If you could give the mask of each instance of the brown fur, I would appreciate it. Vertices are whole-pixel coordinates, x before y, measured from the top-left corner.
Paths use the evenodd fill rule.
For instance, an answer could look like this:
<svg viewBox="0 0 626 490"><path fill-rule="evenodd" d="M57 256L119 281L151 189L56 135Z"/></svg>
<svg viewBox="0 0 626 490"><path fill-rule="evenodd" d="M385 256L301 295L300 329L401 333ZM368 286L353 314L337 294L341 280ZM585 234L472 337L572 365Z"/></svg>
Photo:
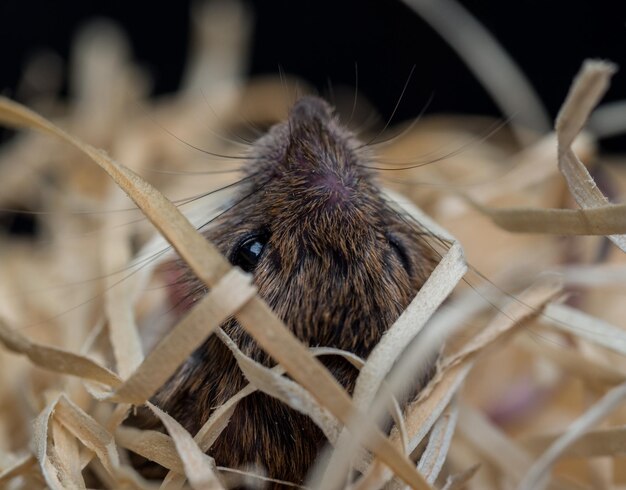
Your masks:
<svg viewBox="0 0 626 490"><path fill-rule="evenodd" d="M336 121L329 106L318 98L306 97L299 100L292 109L288 121L275 126L253 146L252 159L245 170L250 178L242 182L238 199L244 200L218 219L206 235L229 258L242 238L251 232L264 232L268 242L253 274L260 294L300 340L311 346L333 346L366 357L423 284L435 263L435 255L424 241L418 228L389 208L381 196L371 170L367 168L370 160L358 141ZM259 393L248 397L239 404L228 426L209 451L219 465L234 467L256 465L264 467L270 477L301 483L324 442L321 432L310 420L264 394ZM153 401L173 416L194 435L215 409L247 384L227 348L214 336L206 341L159 391ZM246 354L267 365L273 363L235 321L231 320L222 327ZM343 360L327 357L324 362L342 384L352 391L357 372ZM188 272L185 279L186 302L191 303L200 298L207 290ZM156 428L156 421L143 411L133 423Z"/></svg>

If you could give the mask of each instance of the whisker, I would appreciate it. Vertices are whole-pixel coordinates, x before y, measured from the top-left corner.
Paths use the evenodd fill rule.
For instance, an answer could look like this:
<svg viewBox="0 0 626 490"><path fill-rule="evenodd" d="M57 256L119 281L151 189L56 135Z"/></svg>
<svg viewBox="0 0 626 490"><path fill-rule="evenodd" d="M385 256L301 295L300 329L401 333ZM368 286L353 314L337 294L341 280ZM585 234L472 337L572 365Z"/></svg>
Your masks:
<svg viewBox="0 0 626 490"><path fill-rule="evenodd" d="M473 182L459 183L432 182L401 179L394 179L382 174L381 173L380 178L386 181L406 185L417 185L427 187L431 187L453 189L468 188L484 186L486 184L494 182L507 176L521 164L521 161L514 161L502 168L498 167L497 171L492 175L482 180Z"/></svg>
<svg viewBox="0 0 626 490"><path fill-rule="evenodd" d="M256 189L247 194L217 215L198 227L197 230L200 231L218 218L223 216L257 193L263 190L264 186L271 180L269 179L264 182ZM194 284L194 288L189 288L179 299L176 305L173 306L174 310L178 306L193 298L206 290L206 286L203 282L198 284ZM181 283L175 281L166 285L169 286ZM182 285L188 281L184 278L182 278Z"/></svg>
<svg viewBox="0 0 626 490"><path fill-rule="evenodd" d="M413 74L416 68L414 64L408 76L400 95L390 116L383 128L371 139L360 147L359 148L370 145L382 134L386 131L394 117L397 111L407 89Z"/></svg>
<svg viewBox="0 0 626 490"><path fill-rule="evenodd" d="M397 167L382 167L363 165L367 168L382 171L408 170L411 169L418 168L451 158L459 154L470 147L484 142L495 134L508 124L511 118L506 118L508 119L493 124L494 127L489 129L486 134L479 138L473 138L468 142L462 145L458 148L448 153L436 158L423 160L417 160L406 162L409 165L405 165L398 162L390 161L379 159L380 163L391 165L404 165Z"/></svg>
<svg viewBox="0 0 626 490"><path fill-rule="evenodd" d="M354 64L355 72L355 84L354 95L351 113L346 125L349 126L351 123L355 114L356 109L357 105L358 91L359 82L358 75L358 64L355 60Z"/></svg>
<svg viewBox="0 0 626 490"><path fill-rule="evenodd" d="M410 132L421 119L434 99L434 92L432 92L429 97L427 101L416 117L412 121L409 125L398 134L382 140L373 143L369 146L381 146L386 143L393 142L399 140Z"/></svg>
<svg viewBox="0 0 626 490"><path fill-rule="evenodd" d="M427 237L446 250L451 246L451 242L427 230L417 219L407 212L401 212L395 204L390 199L383 197L388 209L409 226L416 228L420 236ZM503 314L508 318L512 320L502 309L483 295L467 278L463 277L462 280L479 295L493 308L497 311ZM434 253L440 261L444 255L428 240L424 239L422 243ZM486 282L495 286L495 284L485 277ZM468 270L471 266L468 264Z"/></svg>
<svg viewBox="0 0 626 490"><path fill-rule="evenodd" d="M490 279L473 265L468 262L466 262L469 271L475 274L490 287L494 289L500 296L516 303L541 317L546 318L553 322L563 325L567 325L566 323L550 316L543 311L528 304ZM420 236L428 237L445 249L451 245L448 241L428 231L421 225L417 219L407 212L401 212L391 199L383 198L388 208L409 225L414 226L418 229ZM490 308L505 316L509 320L514 321L517 320L509 315L500 307L483 294L478 287L471 282L467 277L463 277L462 281L466 284L488 304ZM554 343L554 340L548 338L529 328L527 332L535 338ZM440 259L443 257L433 244L426 240L422 242Z"/></svg>
<svg viewBox="0 0 626 490"><path fill-rule="evenodd" d="M209 151L198 146L194 145L183 139L178 136L170 130L160 123L151 115L147 113L147 117L156 125L168 135L184 145L192 149L200 152L204 154L220 158L232 160L246 160L251 159L254 157L241 155L239 156L222 154Z"/></svg>
<svg viewBox="0 0 626 490"><path fill-rule="evenodd" d="M57 314L40 321L17 328L20 330L39 326L62 317L64 315L68 314L89 303L103 296L108 291L144 268L172 249L171 244L151 255L120 270L117 274L131 269L138 264L142 264L119 280L109 285L98 293L84 301L76 305ZM254 194L262 189L262 188L268 181L262 184L260 188L253 191L220 212L195 229L200 231L207 226L228 212ZM115 275L112 273L107 275L101 276L104 278Z"/></svg>
<svg viewBox="0 0 626 490"><path fill-rule="evenodd" d="M222 136L218 134L210 128L205 125L210 132L217 137L227 142L238 145L251 146L252 142L244 138L237 134L233 134L234 137L240 140L239 142L227 136ZM200 91L206 105L209 109L217 121L220 121L220 118L213 107L210 103L204 89L201 89Z"/></svg>
<svg viewBox="0 0 626 490"><path fill-rule="evenodd" d="M148 265L158 259L161 255L166 254L167 248L154 254L148 261L119 280L108 286L98 293L84 301L46 319L16 328L16 330L22 330L32 328L46 324L51 321L56 320L78 309L103 296L108 291L134 275Z"/></svg>
<svg viewBox="0 0 626 490"><path fill-rule="evenodd" d="M1 296L6 299L11 298L18 298L36 294L42 294L51 291L60 291L74 287L81 286L94 282L106 279L130 270L137 266L144 267L168 251L169 249L160 250L139 260L135 260L133 263L109 273L76 281L66 282L62 284L51 285L44 288L38 288L26 290L22 290L16 293Z"/></svg>
<svg viewBox="0 0 626 490"><path fill-rule="evenodd" d="M265 185L271 181L271 179L269 179L263 182L262 182L259 188L255 189L251 192L245 195L239 200L234 203L217 216L218 217L222 216L227 212L232 210L236 206L240 204L250 197L259 192L263 189ZM196 229L201 230L213 221L216 218L212 218L212 219L205 223L200 226Z"/></svg>
<svg viewBox="0 0 626 490"><path fill-rule="evenodd" d="M336 106L336 99L333 86L332 81L330 77L327 77L326 82L327 80L327 86L329 98L332 102L332 106Z"/></svg>
<svg viewBox="0 0 626 490"><path fill-rule="evenodd" d="M360 125L356 127L353 131L360 140L360 135L368 131L373 128L375 124L377 124L380 119L379 115L377 114L375 110L371 110L368 115ZM368 145L362 145L356 148L359 150L364 148Z"/></svg>
<svg viewBox="0 0 626 490"><path fill-rule="evenodd" d="M27 210L16 208L0 207L0 212L28 215L42 216L63 215L83 215L87 216L141 211L139 207L135 206L134 207L113 209L109 210L85 211L69 211L65 210L53 211ZM250 179L255 174L251 174L238 180L215 189L192 196L170 201L174 204L180 207L226 189L230 188ZM129 224L134 224L147 219L145 216L141 218L115 226L125 226ZM100 228L96 231L102 231Z"/></svg>
<svg viewBox="0 0 626 490"><path fill-rule="evenodd" d="M234 182L225 185L207 192L204 192L197 195L186 198L171 201L179 207L196 201L203 198L217 193L230 188L234 187L255 177L258 173L252 173Z"/></svg>
<svg viewBox="0 0 626 490"><path fill-rule="evenodd" d="M242 171L240 168L225 170L196 171L179 171L163 170L147 168L146 170L152 173L162 174L169 175L188 176L197 175L215 175L235 173Z"/></svg>
<svg viewBox="0 0 626 490"><path fill-rule="evenodd" d="M284 96L288 103L290 99L287 86L284 72L282 67L280 63L278 65L279 76L283 90ZM292 132L291 120L287 116L287 121L289 137L289 140L291 140Z"/></svg>
<svg viewBox="0 0 626 490"><path fill-rule="evenodd" d="M146 265L150 262L152 258L156 258L172 248L168 247L149 256L136 260L132 263L122 268L109 273L77 281L51 286L41 289L25 290L10 297L21 297L27 295L38 293L43 293L52 290L60 290L90 283L95 281L102 280L132 269L138 264L142 264ZM224 189L224 187L189 198L186 198L182 205L192 202L208 195ZM140 222L146 219L146 217L131 222L113 226L106 229L99 229L96 231L105 233L110 230ZM240 183L244 180L251 178L251 176L229 185L232 186ZM212 222L211 220L201 226L203 227ZM222 213L216 216L219 217Z"/></svg>

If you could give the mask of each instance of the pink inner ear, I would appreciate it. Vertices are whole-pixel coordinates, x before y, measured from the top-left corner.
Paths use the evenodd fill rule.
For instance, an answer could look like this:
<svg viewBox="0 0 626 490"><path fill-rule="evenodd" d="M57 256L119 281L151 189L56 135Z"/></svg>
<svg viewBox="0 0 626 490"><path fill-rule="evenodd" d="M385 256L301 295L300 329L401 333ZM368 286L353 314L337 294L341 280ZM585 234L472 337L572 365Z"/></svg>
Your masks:
<svg viewBox="0 0 626 490"><path fill-rule="evenodd" d="M190 289L190 281L185 278L185 269L177 266L177 261L169 261L159 266L157 273L161 275L167 287L167 295L169 306L176 315L181 315L188 311L194 303L196 296Z"/></svg>

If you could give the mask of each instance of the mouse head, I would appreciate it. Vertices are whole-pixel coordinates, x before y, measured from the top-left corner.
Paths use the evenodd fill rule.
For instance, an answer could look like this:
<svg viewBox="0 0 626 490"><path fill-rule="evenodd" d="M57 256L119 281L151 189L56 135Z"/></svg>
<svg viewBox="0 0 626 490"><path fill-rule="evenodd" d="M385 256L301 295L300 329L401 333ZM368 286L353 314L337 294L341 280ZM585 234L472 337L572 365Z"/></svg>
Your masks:
<svg viewBox="0 0 626 490"><path fill-rule="evenodd" d="M275 126L253 145L246 173L232 207L218 219L206 234L233 263L253 275L260 294L301 340L312 346L335 346L366 356L384 332L408 304L428 276L435 262L432 250L426 243L418 225L392 208L383 197L376 183L368 153L354 135L341 126L327 103L316 97L303 97L291 109L288 120ZM245 336L233 320L227 330L241 344ZM198 282L190 288L196 300L205 291ZM248 339L240 346L245 349L252 342Z"/></svg>

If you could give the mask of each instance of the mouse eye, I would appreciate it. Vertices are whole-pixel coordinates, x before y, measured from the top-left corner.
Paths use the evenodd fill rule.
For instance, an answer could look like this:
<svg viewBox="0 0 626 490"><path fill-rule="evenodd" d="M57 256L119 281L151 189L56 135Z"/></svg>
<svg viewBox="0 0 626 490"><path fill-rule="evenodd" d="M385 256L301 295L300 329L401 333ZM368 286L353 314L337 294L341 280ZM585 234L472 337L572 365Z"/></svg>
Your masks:
<svg viewBox="0 0 626 490"><path fill-rule="evenodd" d="M410 273L411 271L411 265L409 257L402 243L394 237L388 237L389 245L396 255L407 272Z"/></svg>
<svg viewBox="0 0 626 490"><path fill-rule="evenodd" d="M253 234L255 235L250 235L241 240L234 250L231 258L231 262L242 269L246 272L252 272L255 268L260 260L262 254L268 240L267 234Z"/></svg>

